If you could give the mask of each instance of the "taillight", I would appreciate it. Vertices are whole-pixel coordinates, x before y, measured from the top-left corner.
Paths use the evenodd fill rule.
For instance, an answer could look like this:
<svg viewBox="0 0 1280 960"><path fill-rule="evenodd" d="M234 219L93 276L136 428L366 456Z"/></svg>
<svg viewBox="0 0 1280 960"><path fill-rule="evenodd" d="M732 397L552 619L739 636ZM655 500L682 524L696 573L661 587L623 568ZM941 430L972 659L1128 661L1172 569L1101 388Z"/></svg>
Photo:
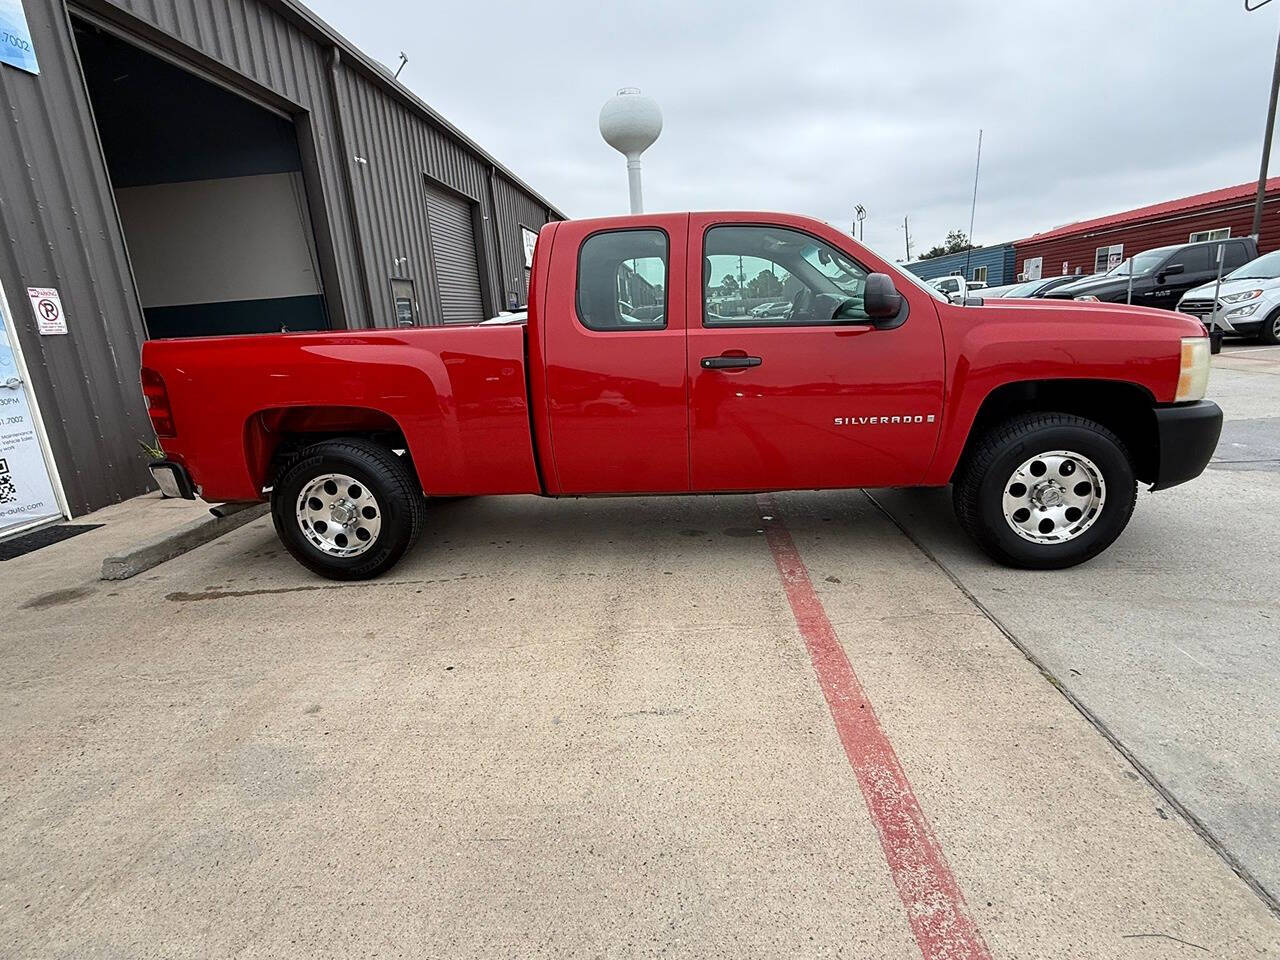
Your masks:
<svg viewBox="0 0 1280 960"><path fill-rule="evenodd" d="M155 434L159 438L172 438L177 436L166 386L160 374L144 366L141 370L141 382L144 398Z"/></svg>

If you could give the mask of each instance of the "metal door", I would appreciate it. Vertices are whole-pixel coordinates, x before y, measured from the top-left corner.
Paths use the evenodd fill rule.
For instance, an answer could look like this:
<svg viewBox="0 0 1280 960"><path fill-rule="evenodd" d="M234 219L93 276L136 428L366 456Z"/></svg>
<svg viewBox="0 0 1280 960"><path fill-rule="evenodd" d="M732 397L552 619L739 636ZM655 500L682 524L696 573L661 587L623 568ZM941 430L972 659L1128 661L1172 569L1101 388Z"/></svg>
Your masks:
<svg viewBox="0 0 1280 960"><path fill-rule="evenodd" d="M429 184L425 190L435 270L440 300L441 315L444 323L477 323L485 319L471 202Z"/></svg>

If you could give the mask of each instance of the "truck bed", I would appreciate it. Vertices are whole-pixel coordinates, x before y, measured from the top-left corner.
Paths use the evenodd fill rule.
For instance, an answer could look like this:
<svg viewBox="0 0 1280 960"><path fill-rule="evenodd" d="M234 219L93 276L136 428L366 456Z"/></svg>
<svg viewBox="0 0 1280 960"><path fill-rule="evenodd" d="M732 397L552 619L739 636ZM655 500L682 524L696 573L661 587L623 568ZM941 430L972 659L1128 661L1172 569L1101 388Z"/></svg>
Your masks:
<svg viewBox="0 0 1280 960"><path fill-rule="evenodd" d="M273 455L292 433L373 429L402 434L428 495L534 493L541 490L531 441L524 327L498 325L269 335L149 341L143 347L142 366L162 376L175 417L175 437L160 439L167 456L187 466L201 496L208 501L262 499Z"/></svg>

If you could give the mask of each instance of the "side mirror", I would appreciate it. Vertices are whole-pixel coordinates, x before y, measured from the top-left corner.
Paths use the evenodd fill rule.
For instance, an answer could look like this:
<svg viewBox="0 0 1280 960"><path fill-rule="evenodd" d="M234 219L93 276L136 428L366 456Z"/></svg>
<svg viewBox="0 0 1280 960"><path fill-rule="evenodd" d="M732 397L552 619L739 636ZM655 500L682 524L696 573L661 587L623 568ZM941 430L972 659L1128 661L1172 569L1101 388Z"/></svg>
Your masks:
<svg viewBox="0 0 1280 960"><path fill-rule="evenodd" d="M1161 281L1168 276L1182 274L1186 271L1184 265L1179 263L1165 265L1159 272L1157 279Z"/></svg>
<svg viewBox="0 0 1280 960"><path fill-rule="evenodd" d="M882 273L870 273L867 278L864 291L864 310L869 318L876 320L889 319L898 315L902 305L902 296L896 289L891 277Z"/></svg>

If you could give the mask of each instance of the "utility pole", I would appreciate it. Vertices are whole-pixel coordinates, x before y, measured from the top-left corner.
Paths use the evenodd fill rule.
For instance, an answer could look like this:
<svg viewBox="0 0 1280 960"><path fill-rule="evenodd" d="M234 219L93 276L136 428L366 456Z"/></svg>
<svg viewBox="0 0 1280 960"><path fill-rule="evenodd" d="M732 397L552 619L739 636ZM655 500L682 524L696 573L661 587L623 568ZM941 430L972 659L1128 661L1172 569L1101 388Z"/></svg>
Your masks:
<svg viewBox="0 0 1280 960"><path fill-rule="evenodd" d="M865 227L863 223L866 218L867 214L865 207L859 203L855 207L855 219L853 225L853 237L861 243L865 237Z"/></svg>
<svg viewBox="0 0 1280 960"><path fill-rule="evenodd" d="M1270 150L1274 132L1278 93L1280 93L1280 37L1278 37L1275 64L1274 64L1259 176L1258 180L1252 229L1252 234L1256 241L1260 239L1264 198L1266 190L1266 183L1269 170ZM1257 10L1269 0L1255 6L1250 5L1249 0L1245 0L1245 11Z"/></svg>
<svg viewBox="0 0 1280 960"><path fill-rule="evenodd" d="M904 215L904 229L906 249L906 262L911 262L911 248L909 231L908 216Z"/></svg>

